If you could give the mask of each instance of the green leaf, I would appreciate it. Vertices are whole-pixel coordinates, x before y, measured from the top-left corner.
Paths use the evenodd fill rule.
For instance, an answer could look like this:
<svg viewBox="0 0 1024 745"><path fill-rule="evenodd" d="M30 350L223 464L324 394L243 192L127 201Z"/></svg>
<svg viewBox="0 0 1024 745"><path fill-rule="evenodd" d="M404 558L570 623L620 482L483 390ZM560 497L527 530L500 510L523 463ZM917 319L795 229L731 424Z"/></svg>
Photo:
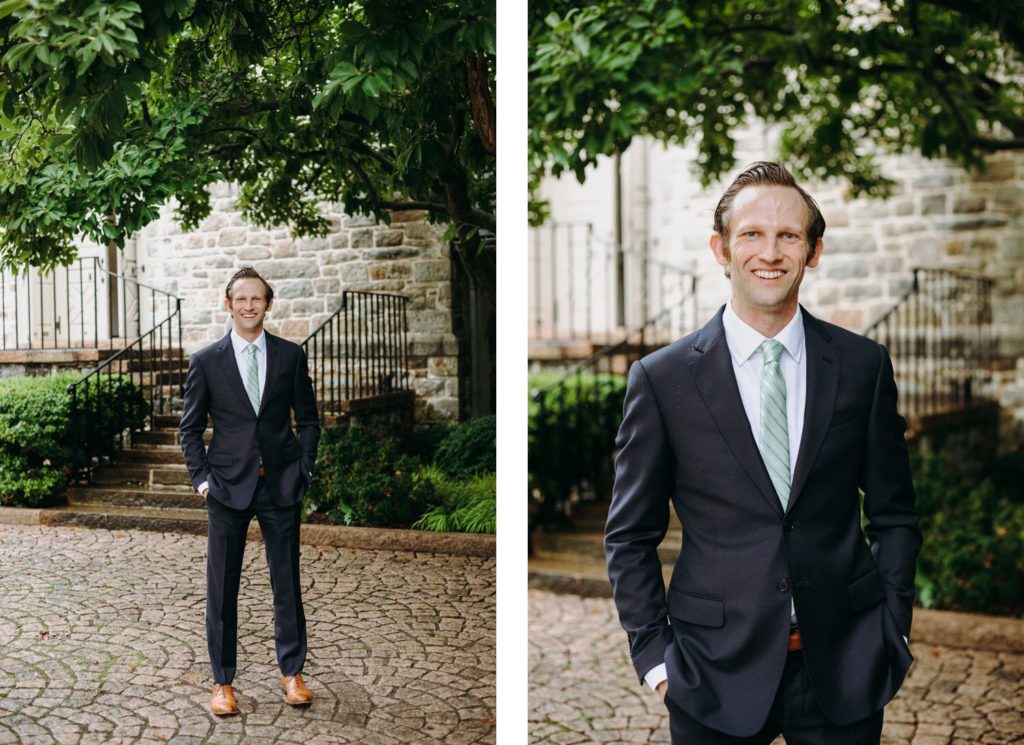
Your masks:
<svg viewBox="0 0 1024 745"><path fill-rule="evenodd" d="M5 0L0 3L0 18L3 18L26 8L29 4L24 0Z"/></svg>

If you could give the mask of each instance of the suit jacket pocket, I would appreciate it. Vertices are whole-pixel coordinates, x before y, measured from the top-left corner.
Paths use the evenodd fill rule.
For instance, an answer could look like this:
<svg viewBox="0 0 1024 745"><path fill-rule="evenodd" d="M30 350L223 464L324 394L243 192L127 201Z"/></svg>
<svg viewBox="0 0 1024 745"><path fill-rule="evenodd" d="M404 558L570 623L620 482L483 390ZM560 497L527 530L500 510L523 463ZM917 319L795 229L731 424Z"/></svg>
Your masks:
<svg viewBox="0 0 1024 745"><path fill-rule="evenodd" d="M848 586L848 593L852 609L856 611L861 611L885 599L885 589L878 570L873 569L855 581Z"/></svg>
<svg viewBox="0 0 1024 745"><path fill-rule="evenodd" d="M669 614L672 618L686 622L720 629L724 624L724 605L721 600L694 595L670 588L667 602Z"/></svg>
<svg viewBox="0 0 1024 745"><path fill-rule="evenodd" d="M207 462L212 465L227 467L233 465L233 455L225 453L209 452L207 454Z"/></svg>

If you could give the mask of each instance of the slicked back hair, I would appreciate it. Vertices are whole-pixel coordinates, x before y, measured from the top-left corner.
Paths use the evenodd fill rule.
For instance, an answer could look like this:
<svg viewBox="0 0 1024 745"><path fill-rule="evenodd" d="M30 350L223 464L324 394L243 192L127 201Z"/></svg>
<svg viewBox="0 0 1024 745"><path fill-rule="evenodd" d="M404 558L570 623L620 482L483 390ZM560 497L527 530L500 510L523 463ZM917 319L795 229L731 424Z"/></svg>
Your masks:
<svg viewBox="0 0 1024 745"><path fill-rule="evenodd" d="M248 266L240 269L232 276L227 285L225 291L225 296L229 301L233 298L231 294L234 283L240 279L251 278L257 279L261 281L265 288L265 292L264 296L265 302L269 304L272 300L274 295L273 289L266 280L262 278L252 266Z"/></svg>
<svg viewBox="0 0 1024 745"><path fill-rule="evenodd" d="M791 173L779 162L759 161L753 163L737 176L721 197L714 214L714 229L721 237L727 247L729 242L729 232L730 210L736 196L744 187L758 185L781 186L795 189L802 197L807 207L808 218L805 230L808 246L808 255L813 254L819 238L823 236L826 226L825 221L815 200L799 186Z"/></svg>

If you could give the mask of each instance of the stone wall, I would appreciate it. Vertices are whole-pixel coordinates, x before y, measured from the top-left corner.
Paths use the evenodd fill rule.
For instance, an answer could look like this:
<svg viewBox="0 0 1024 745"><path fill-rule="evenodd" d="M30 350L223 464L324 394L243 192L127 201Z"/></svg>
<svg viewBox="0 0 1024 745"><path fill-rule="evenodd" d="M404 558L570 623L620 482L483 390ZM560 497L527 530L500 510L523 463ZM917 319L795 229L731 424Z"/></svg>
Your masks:
<svg viewBox="0 0 1024 745"><path fill-rule="evenodd" d="M211 190L213 213L193 232L183 232L173 221L173 205L163 208L160 219L141 231L125 254L135 253L139 281L183 298L182 332L188 354L219 339L230 328L228 315L223 306L224 289L233 272L251 264L274 288L275 299L266 324L269 331L299 343L339 308L343 289L397 293L409 297L408 317L412 372L417 399L416 420L421 423L456 419L458 411L457 342L452 332L450 260L447 244L442 241L443 228L427 223L423 212L395 212L390 225L379 224L368 218L346 216L338 206L323 208L331 223L328 235L322 238L295 238L286 227L266 229L246 223L237 204L237 187L223 183Z"/></svg>

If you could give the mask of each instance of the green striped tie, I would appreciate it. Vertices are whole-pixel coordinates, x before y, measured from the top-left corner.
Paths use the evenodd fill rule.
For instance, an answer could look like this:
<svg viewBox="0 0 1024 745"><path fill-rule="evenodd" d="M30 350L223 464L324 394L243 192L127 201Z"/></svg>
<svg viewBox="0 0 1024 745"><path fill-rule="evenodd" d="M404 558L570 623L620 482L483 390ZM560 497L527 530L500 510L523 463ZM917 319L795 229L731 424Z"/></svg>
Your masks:
<svg viewBox="0 0 1024 745"><path fill-rule="evenodd" d="M770 339L762 343L764 359L760 382L760 401L761 435L759 445L762 456L784 511L788 504L791 483L789 441L786 406L786 386L780 368L779 360L784 347L780 342Z"/></svg>
<svg viewBox="0 0 1024 745"><path fill-rule="evenodd" d="M245 349L249 356L245 386L249 399L254 410L258 415L260 404L259 378L258 369L258 362L256 356L258 348L255 344L249 344Z"/></svg>

